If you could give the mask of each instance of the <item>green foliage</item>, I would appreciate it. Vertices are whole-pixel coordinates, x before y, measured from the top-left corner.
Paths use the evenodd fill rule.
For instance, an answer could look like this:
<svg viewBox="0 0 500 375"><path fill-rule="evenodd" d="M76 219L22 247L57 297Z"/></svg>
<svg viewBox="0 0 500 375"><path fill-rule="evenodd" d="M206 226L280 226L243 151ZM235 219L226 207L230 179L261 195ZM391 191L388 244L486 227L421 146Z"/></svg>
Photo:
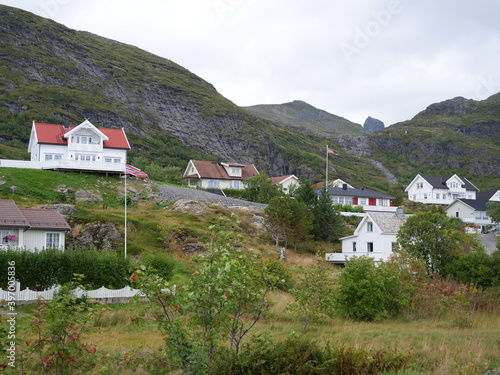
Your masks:
<svg viewBox="0 0 500 375"><path fill-rule="evenodd" d="M333 207L331 200L327 192L325 186L321 191L321 193L315 203L312 210L314 219L313 233L316 240L327 242L332 242L336 241L345 234L345 224L343 219L339 212Z"/></svg>
<svg viewBox="0 0 500 375"><path fill-rule="evenodd" d="M269 203L264 212L266 221L266 225L271 235L276 242L277 247L279 242L285 240L285 248L289 242L293 243L296 249L300 243L304 242L310 235L312 228L312 214L304 203L297 200L284 197L274 197Z"/></svg>
<svg viewBox="0 0 500 375"><path fill-rule="evenodd" d="M144 265L139 266L131 277L134 285L143 291L154 304L152 313L166 337L166 349L171 358L187 373L205 373L213 360L216 350L223 341L236 356L244 339L255 325L265 314L269 306L266 297L267 293L278 286L281 282L275 275L268 273L260 258L252 252L236 248L232 244L238 241L231 233L227 233L227 224L214 225L214 237L207 253L196 258L199 268L185 285L177 286L168 282Z"/></svg>
<svg viewBox="0 0 500 375"><path fill-rule="evenodd" d="M244 191L244 195L245 199L253 202L262 203L268 203L274 198L283 194L280 189L278 185L273 185L271 180L267 176L265 173L260 173L252 177L245 179L243 183L245 187Z"/></svg>
<svg viewBox="0 0 500 375"><path fill-rule="evenodd" d="M499 224L500 222L500 202L488 202L487 205L487 214L490 218L493 223L495 223Z"/></svg>
<svg viewBox="0 0 500 375"><path fill-rule="evenodd" d="M21 283L22 287L37 290L45 290L55 285L61 285L72 281L73 274L85 274L85 284L94 289L104 286L118 289L127 285L127 278L129 274L129 260L115 253L110 252L86 251L68 249L63 252L56 249L49 249L33 252L26 250L17 250L12 249L0 252L0 269L1 275L7 275L8 261L15 261L16 267L16 279ZM2 276L0 286L5 289L8 281Z"/></svg>
<svg viewBox="0 0 500 375"><path fill-rule="evenodd" d="M311 209L315 206L318 199L318 196L315 191L313 186L309 180L301 180L299 186L295 190L293 195L295 199L304 203L307 207Z"/></svg>
<svg viewBox="0 0 500 375"><path fill-rule="evenodd" d="M383 320L391 316L396 316L400 313L405 297L400 294L400 279L398 270L383 262L378 267L374 262L372 258L366 257L353 257L347 260L345 267L342 271L337 280L338 288L335 302L337 310L341 315L350 319L372 321L378 321Z"/></svg>
<svg viewBox="0 0 500 375"><path fill-rule="evenodd" d="M412 357L407 353L403 353L392 350L371 350L364 348L359 348L339 346L324 345L316 340L307 339L293 335L280 342L274 342L268 339L255 340L245 347L241 355L236 358L229 357L227 352L221 351L214 364L211 374L224 375L258 375L281 374L314 375L348 374L353 375L373 375L382 374L390 371L399 372L409 367Z"/></svg>
<svg viewBox="0 0 500 375"><path fill-rule="evenodd" d="M442 272L447 264L451 262L458 255L481 247L480 243L473 236L466 233L459 227L462 223L454 218L449 218L441 207L431 207L420 211L408 218L398 231L398 244L411 255L420 258L426 262L429 273L438 272Z"/></svg>
<svg viewBox="0 0 500 375"><path fill-rule="evenodd" d="M302 267L300 279L290 291L295 297L295 301L286 307L290 310L296 312L304 318L304 324L303 328L305 331L309 323L313 320L317 320L323 317L332 317L334 309L334 294L335 296L334 282L332 276L334 270L322 261L318 261L314 266Z"/></svg>
<svg viewBox="0 0 500 375"><path fill-rule="evenodd" d="M104 310L104 305L88 299L78 299L72 294L71 290L76 287L79 283L73 282L62 286L59 291L50 302L37 301L37 309L31 315L31 336L25 343L27 347L25 351L26 356L24 366L30 373L63 374L81 373L94 368L98 360L96 353L98 348L94 343L86 341L84 335L94 331L93 322Z"/></svg>
<svg viewBox="0 0 500 375"><path fill-rule="evenodd" d="M177 260L169 254L159 253L147 253L142 255L140 263L145 266L153 272L158 275L163 279L167 281L171 280L180 266Z"/></svg>
<svg viewBox="0 0 500 375"><path fill-rule="evenodd" d="M483 288L495 286L500 286L500 252L497 251L495 255L491 256L484 251L479 250L470 253L464 254L455 259L445 267L444 274L450 276L460 282L473 285Z"/></svg>

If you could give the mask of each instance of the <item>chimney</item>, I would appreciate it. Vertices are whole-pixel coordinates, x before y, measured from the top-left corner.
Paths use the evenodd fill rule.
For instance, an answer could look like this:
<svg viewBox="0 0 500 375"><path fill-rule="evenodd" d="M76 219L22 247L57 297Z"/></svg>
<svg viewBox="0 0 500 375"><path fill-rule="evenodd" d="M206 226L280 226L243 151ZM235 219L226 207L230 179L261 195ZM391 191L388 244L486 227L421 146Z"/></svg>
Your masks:
<svg viewBox="0 0 500 375"><path fill-rule="evenodd" d="M401 219L404 219L405 217L404 211L402 207L397 207L396 212L397 217Z"/></svg>
<svg viewBox="0 0 500 375"><path fill-rule="evenodd" d="M63 124L63 128L65 129L69 129L70 127L68 120L64 120Z"/></svg>

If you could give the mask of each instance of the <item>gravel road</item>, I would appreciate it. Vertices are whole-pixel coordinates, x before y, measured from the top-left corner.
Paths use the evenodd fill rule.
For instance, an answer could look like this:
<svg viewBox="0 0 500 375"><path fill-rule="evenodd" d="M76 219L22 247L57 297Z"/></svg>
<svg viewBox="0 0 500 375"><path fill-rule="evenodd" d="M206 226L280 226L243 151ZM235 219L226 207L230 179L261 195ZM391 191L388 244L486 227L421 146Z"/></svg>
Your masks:
<svg viewBox="0 0 500 375"><path fill-rule="evenodd" d="M179 187L154 183L152 184L158 188L158 193L162 200L172 202L181 199L189 199L221 204L227 206L242 206L260 208L266 208L265 204L256 203L238 199L226 197L200 190L189 188Z"/></svg>

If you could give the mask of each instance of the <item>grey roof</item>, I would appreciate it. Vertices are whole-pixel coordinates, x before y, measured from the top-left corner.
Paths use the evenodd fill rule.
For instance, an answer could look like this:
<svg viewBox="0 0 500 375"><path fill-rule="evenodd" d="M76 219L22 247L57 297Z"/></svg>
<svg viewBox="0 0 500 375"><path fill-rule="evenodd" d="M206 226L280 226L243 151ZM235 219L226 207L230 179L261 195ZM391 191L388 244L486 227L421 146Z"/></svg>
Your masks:
<svg viewBox="0 0 500 375"><path fill-rule="evenodd" d="M402 224L406 221L406 214L403 219L395 213L383 212L385 213L378 213L372 212L368 214L368 215L382 231L384 233L397 233Z"/></svg>
<svg viewBox="0 0 500 375"><path fill-rule="evenodd" d="M421 175L421 177L425 179L428 182L435 188L448 189L446 185L446 181L455 175L438 176L426 175ZM456 176L463 180L465 184L461 187L463 187L467 190L472 191L479 191L472 183L465 178L464 177Z"/></svg>
<svg viewBox="0 0 500 375"><path fill-rule="evenodd" d="M494 190L494 191L481 192L477 192L476 195L476 199L481 200L489 201L493 196L493 195L497 193L498 190Z"/></svg>
<svg viewBox="0 0 500 375"><path fill-rule="evenodd" d="M474 209L476 211L485 211L488 209L487 204L490 201L486 200L481 200L475 199L477 200L469 199L457 199L460 201L468 205Z"/></svg>
<svg viewBox="0 0 500 375"><path fill-rule="evenodd" d="M362 189L356 188L352 189L351 187L346 189L337 187L327 187L327 191L329 195L338 196L348 196L362 198L376 198L395 199L395 197L379 192L365 188L360 188ZM316 189L316 194L321 194L321 189Z"/></svg>

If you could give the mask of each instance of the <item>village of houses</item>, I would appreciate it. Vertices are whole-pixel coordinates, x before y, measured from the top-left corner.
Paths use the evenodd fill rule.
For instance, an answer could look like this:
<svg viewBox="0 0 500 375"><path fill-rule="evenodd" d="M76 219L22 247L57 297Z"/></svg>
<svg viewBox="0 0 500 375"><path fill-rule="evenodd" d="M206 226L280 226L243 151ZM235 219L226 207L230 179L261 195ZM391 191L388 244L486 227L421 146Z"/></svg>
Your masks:
<svg viewBox="0 0 500 375"><path fill-rule="evenodd" d="M112 174L130 174L140 177L146 176L143 172L125 163L130 145L123 129L98 128L86 120L77 126L33 123L28 149L31 156L30 161L12 160L0 160L0 167L98 172ZM328 181L327 191L333 203L347 204L364 208L359 224L352 235L342 238L342 253L326 253L326 261L342 265L351 256L369 256L376 262L387 261L397 243L397 232L408 216L401 208L394 205L395 197L365 188L357 188L339 179ZM500 190L481 192L474 184L463 177L454 174L445 176L417 175L405 189L408 199L415 202L443 206L449 216L462 219L464 223L469 224L479 233L493 224L486 214L488 202L500 202ZM58 248L64 249L65 235L70 229L63 216L55 210L18 208L14 201L2 199L0 203L0 248L14 247L30 249ZM183 174L189 187L204 189L243 189L245 179L259 173L254 165L228 161L210 161L190 160ZM300 182L295 175L270 177L285 193ZM321 184L316 187L319 195Z"/></svg>

